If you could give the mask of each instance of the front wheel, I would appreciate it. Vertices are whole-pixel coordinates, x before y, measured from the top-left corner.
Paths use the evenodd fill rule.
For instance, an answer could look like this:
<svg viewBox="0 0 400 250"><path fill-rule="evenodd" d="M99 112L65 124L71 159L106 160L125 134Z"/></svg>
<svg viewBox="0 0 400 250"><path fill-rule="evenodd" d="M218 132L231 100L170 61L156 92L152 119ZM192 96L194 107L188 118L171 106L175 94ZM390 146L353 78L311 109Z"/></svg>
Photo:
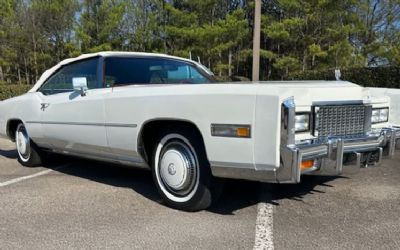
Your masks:
<svg viewBox="0 0 400 250"><path fill-rule="evenodd" d="M32 167L36 166L41 165L42 161L40 154L40 149L32 142L24 125L24 124L20 123L17 127L15 134L15 138L16 146L18 154L18 160L23 166Z"/></svg>
<svg viewBox="0 0 400 250"><path fill-rule="evenodd" d="M153 177L158 190L166 204L171 207L182 210L191 211L196 211L208 208L216 197L213 191L214 179L211 174L210 168L206 157L204 148L201 143L198 137L193 135L188 131L183 130L178 132L170 131L164 131L161 135L154 149L152 169Z"/></svg>

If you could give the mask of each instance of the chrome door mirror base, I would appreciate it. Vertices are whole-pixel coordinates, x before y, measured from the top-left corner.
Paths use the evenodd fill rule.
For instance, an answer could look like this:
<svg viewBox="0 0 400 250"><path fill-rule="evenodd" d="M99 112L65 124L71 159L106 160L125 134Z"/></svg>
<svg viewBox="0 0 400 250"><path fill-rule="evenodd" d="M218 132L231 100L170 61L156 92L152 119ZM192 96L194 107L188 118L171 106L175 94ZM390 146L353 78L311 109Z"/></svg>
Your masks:
<svg viewBox="0 0 400 250"><path fill-rule="evenodd" d="M86 96L86 93L88 89L87 80L87 78L85 77L74 77L73 79L72 77L73 87L74 91L79 91L81 96Z"/></svg>

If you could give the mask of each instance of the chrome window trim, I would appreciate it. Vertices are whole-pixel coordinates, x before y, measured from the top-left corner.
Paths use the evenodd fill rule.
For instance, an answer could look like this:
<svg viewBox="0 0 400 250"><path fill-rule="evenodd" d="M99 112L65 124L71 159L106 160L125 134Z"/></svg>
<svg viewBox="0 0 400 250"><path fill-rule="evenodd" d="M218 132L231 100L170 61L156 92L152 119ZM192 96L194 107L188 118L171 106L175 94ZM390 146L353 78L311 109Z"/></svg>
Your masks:
<svg viewBox="0 0 400 250"><path fill-rule="evenodd" d="M79 63L84 61L95 60L97 61L96 72L97 85L96 88L91 88L94 89L99 89L103 88L102 79L102 62L99 60L103 57L99 56L95 56L93 57L85 58L73 61L68 63L61 66L45 79L38 89L34 92L39 92L44 95L45 95L42 91L45 86L49 81L49 80L66 67L68 67L74 64ZM66 90L63 92L51 94L46 95L46 96L64 93L69 93L73 92L73 89L59 89L62 90Z"/></svg>

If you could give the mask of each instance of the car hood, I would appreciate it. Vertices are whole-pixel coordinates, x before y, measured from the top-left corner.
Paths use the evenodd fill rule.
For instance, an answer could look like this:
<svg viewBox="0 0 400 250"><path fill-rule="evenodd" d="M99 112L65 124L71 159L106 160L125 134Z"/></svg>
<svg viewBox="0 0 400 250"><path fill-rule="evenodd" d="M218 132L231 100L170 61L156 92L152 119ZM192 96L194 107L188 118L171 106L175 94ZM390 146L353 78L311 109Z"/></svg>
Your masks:
<svg viewBox="0 0 400 250"><path fill-rule="evenodd" d="M113 88L113 92L122 92L125 96L146 95L154 96L161 95L233 95L241 96L245 95L252 96L256 95L260 96L277 96L282 101L290 97L294 97L296 106L310 106L316 103L327 102L346 102L351 103L355 101L367 103L386 102L388 98L379 99L375 96L371 97L369 89L350 82L340 81L299 81L273 82L242 82L228 83L206 84L179 84L135 85ZM141 88L140 92L136 92L135 88Z"/></svg>
<svg viewBox="0 0 400 250"><path fill-rule="evenodd" d="M295 100L296 106L300 107L303 106L310 106L316 103L339 102L346 102L351 103L355 101L364 103L379 102L383 102L387 101L385 98L373 100L372 99L369 89L350 82L340 81L291 81L289 82L258 82L259 86L258 94L267 94L271 92L278 93L284 98L293 96Z"/></svg>

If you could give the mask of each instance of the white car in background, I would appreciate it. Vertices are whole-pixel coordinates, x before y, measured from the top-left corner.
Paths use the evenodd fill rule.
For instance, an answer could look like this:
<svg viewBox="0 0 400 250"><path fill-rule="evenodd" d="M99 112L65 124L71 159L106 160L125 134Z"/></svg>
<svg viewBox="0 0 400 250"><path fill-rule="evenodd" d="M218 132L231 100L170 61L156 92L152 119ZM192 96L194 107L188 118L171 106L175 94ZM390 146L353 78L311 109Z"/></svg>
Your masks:
<svg viewBox="0 0 400 250"><path fill-rule="evenodd" d="M186 59L157 54L116 52L102 52L65 60L44 73L34 87L26 94L0 102L0 134L16 142L19 162L26 166L36 166L41 164L45 157L44 152L52 152L151 169L155 183L165 203L174 208L193 211L207 208L215 198L219 188L217 177L242 179L280 183L299 183L303 174L340 174L344 171L378 163L384 155L393 156L400 145L399 93L395 91L367 89L352 83L339 81L265 82L235 84L231 83L215 83L212 73L202 65Z"/></svg>

